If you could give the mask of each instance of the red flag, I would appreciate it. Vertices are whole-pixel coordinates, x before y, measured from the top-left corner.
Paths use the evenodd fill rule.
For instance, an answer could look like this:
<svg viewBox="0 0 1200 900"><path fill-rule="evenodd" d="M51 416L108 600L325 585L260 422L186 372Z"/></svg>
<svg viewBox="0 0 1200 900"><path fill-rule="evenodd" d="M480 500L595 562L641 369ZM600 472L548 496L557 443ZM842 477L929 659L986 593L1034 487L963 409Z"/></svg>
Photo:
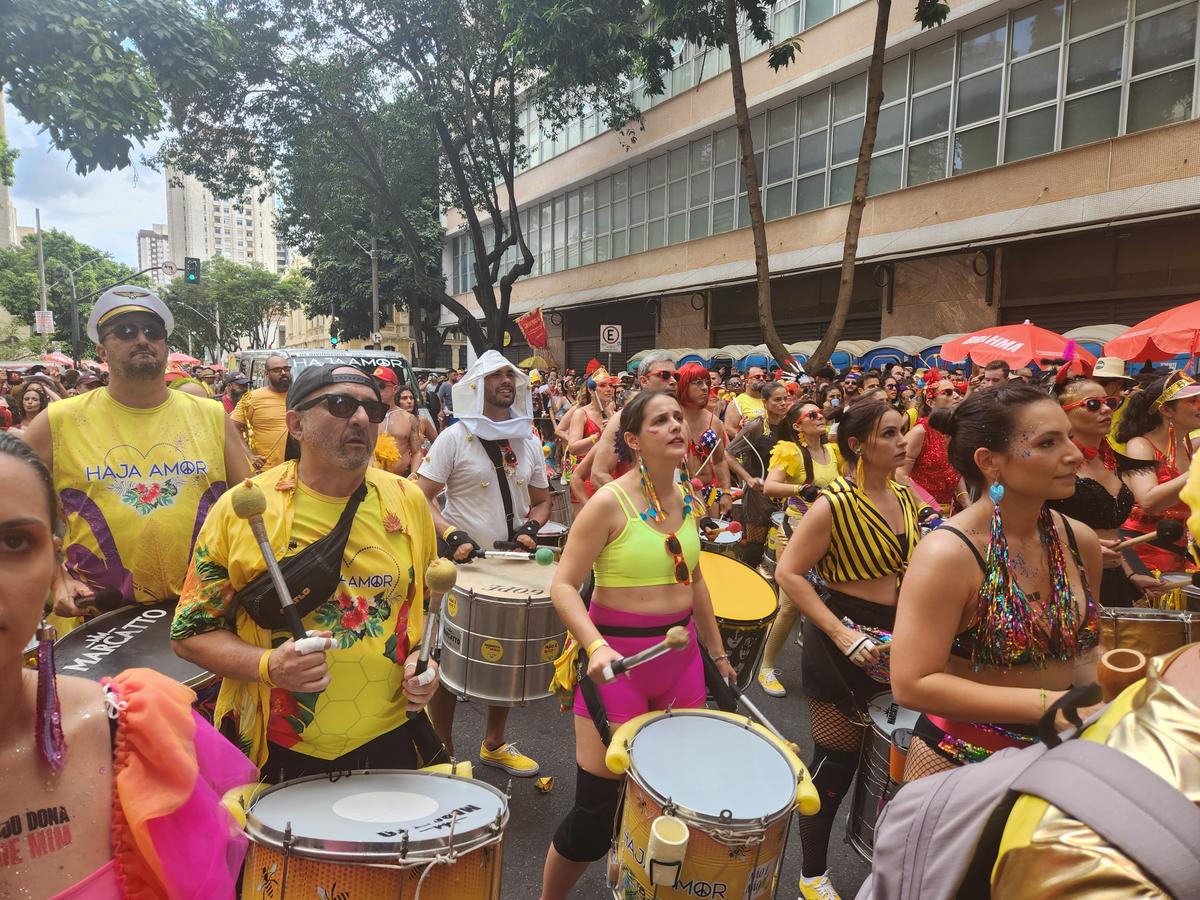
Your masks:
<svg viewBox="0 0 1200 900"><path fill-rule="evenodd" d="M517 321L518 326L530 347L538 349L548 349L548 335L541 308L539 307L520 317Z"/></svg>

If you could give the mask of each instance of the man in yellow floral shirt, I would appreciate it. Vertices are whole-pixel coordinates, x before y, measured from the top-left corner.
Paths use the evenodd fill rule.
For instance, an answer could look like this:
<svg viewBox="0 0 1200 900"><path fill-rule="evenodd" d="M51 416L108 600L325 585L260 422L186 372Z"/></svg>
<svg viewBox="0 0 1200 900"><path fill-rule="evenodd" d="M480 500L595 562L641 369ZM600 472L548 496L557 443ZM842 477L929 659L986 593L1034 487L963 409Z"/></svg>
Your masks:
<svg viewBox="0 0 1200 900"><path fill-rule="evenodd" d="M300 656L279 613L277 600L254 600L255 580L266 568L247 523L235 516L228 494L215 504L199 536L171 632L177 654L224 678L214 718L273 782L316 773L358 768L413 768L442 761L443 749L423 711L438 682L422 684L413 676L423 624L424 574L436 551L432 519L422 493L411 483L369 465L384 407L373 381L349 366L308 367L294 382L287 396L287 426L300 448L300 457L254 478L268 499L264 520L270 542L280 560L316 550L318 540L346 537L337 581L327 568L312 572L309 596L297 599L305 628L329 639L332 650Z"/></svg>

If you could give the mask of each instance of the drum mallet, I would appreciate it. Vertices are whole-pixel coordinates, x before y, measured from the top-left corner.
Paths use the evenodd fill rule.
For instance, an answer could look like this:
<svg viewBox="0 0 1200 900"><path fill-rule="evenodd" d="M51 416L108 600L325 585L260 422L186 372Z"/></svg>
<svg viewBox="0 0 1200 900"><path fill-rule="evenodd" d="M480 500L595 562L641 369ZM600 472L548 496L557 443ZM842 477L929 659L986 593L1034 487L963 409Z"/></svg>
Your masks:
<svg viewBox="0 0 1200 900"><path fill-rule="evenodd" d="M1179 543L1184 538L1184 524L1178 520L1170 519L1165 519L1158 522L1154 532L1147 533L1140 536L1122 541L1109 549L1118 552L1154 540L1160 540L1166 543L1173 544Z"/></svg>
<svg viewBox="0 0 1200 900"><path fill-rule="evenodd" d="M490 559L533 561L542 566L548 566L554 563L555 559L554 551L547 547L540 547L534 551L505 549L485 550L477 550L475 556L479 558ZM497 542L497 546L503 544L504 548L510 547L510 542Z"/></svg>
<svg viewBox="0 0 1200 900"><path fill-rule="evenodd" d="M246 479L231 491L231 506L236 516L247 521L261 552L277 594L282 612L294 639L296 653L302 655L313 651L329 649L333 644L331 639L307 636L301 621L298 609L292 599L268 538L263 517L267 505L265 494L251 479Z"/></svg>
<svg viewBox="0 0 1200 900"><path fill-rule="evenodd" d="M434 624L440 613L441 601L435 602L435 598L442 597L453 589L456 584L458 572L457 566L451 561L443 558L438 558L432 561L426 570L425 583L431 594L429 609L414 674L422 685L428 684L434 678L434 673L427 668L432 645Z"/></svg>
<svg viewBox="0 0 1200 900"><path fill-rule="evenodd" d="M711 541L720 533L725 532L736 535L740 534L743 530L741 522L733 521L725 525L721 525L714 519L706 517L699 522L700 530L705 534L705 539Z"/></svg>
<svg viewBox="0 0 1200 900"><path fill-rule="evenodd" d="M679 650L687 647L690 642L690 636L685 626L677 625L669 629L663 640L656 644L627 657L622 657L605 666L603 670L603 674L606 681L611 681L617 676L654 659L672 650Z"/></svg>

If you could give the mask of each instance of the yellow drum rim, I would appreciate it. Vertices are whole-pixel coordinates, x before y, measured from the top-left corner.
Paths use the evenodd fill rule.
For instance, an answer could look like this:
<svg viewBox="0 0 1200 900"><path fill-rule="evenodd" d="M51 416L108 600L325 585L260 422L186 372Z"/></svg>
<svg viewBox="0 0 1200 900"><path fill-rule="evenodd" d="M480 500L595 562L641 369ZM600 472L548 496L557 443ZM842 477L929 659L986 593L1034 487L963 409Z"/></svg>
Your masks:
<svg viewBox="0 0 1200 900"><path fill-rule="evenodd" d="M771 583L756 571L741 561L724 555L704 550L700 555L701 570L709 589L715 616L721 621L727 623L749 623L760 624L771 619L778 611L779 602ZM736 590L727 598L720 587L738 579L755 579L751 583L762 582L759 590Z"/></svg>

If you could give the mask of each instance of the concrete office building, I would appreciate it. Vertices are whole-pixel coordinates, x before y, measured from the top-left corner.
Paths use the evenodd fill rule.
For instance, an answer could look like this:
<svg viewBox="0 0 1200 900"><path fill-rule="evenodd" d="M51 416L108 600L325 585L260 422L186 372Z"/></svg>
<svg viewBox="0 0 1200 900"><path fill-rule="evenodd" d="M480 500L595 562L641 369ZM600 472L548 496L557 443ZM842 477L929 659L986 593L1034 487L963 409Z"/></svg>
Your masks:
<svg viewBox="0 0 1200 900"><path fill-rule="evenodd" d="M275 199L273 193L260 197L257 191L239 200L219 200L194 177L168 167L166 171L166 185L170 258L179 269L183 269L185 257L196 257L204 261L218 255L244 265L258 264L272 271L277 271L279 254L274 228Z"/></svg>
<svg viewBox="0 0 1200 900"><path fill-rule="evenodd" d="M149 273L150 280L159 285L168 283L171 279L157 267L170 260L167 229L166 224L155 224L149 229L140 229L137 236L138 246L138 270L155 269Z"/></svg>
<svg viewBox="0 0 1200 900"><path fill-rule="evenodd" d="M1193 252L1200 237L1200 124L1197 120L1197 0L1041 0L1034 2L953 2L946 25L923 33L914 23L911 3L895 3L889 29L885 89L846 339L912 334L930 337L1029 318L1053 329L1134 321L1200 294L1200 267ZM548 311L553 353L576 368L597 352L599 324L621 324L625 338L623 358L646 347L702 347L761 342L745 189L739 174L727 55L680 47L666 96L645 100L645 130L630 150L588 115L551 140L541 134L532 110L521 115L533 161L516 182L526 235L538 262L533 273L515 286L513 314L541 305ZM851 0L780 0L773 15L777 40L799 32L804 44L791 67L775 74L766 66L764 48L744 39L745 75L762 180L777 324L785 342L819 339L830 319L865 104L866 73L876 6ZM451 290L471 306L471 258L458 214L447 215L446 274Z"/></svg>

